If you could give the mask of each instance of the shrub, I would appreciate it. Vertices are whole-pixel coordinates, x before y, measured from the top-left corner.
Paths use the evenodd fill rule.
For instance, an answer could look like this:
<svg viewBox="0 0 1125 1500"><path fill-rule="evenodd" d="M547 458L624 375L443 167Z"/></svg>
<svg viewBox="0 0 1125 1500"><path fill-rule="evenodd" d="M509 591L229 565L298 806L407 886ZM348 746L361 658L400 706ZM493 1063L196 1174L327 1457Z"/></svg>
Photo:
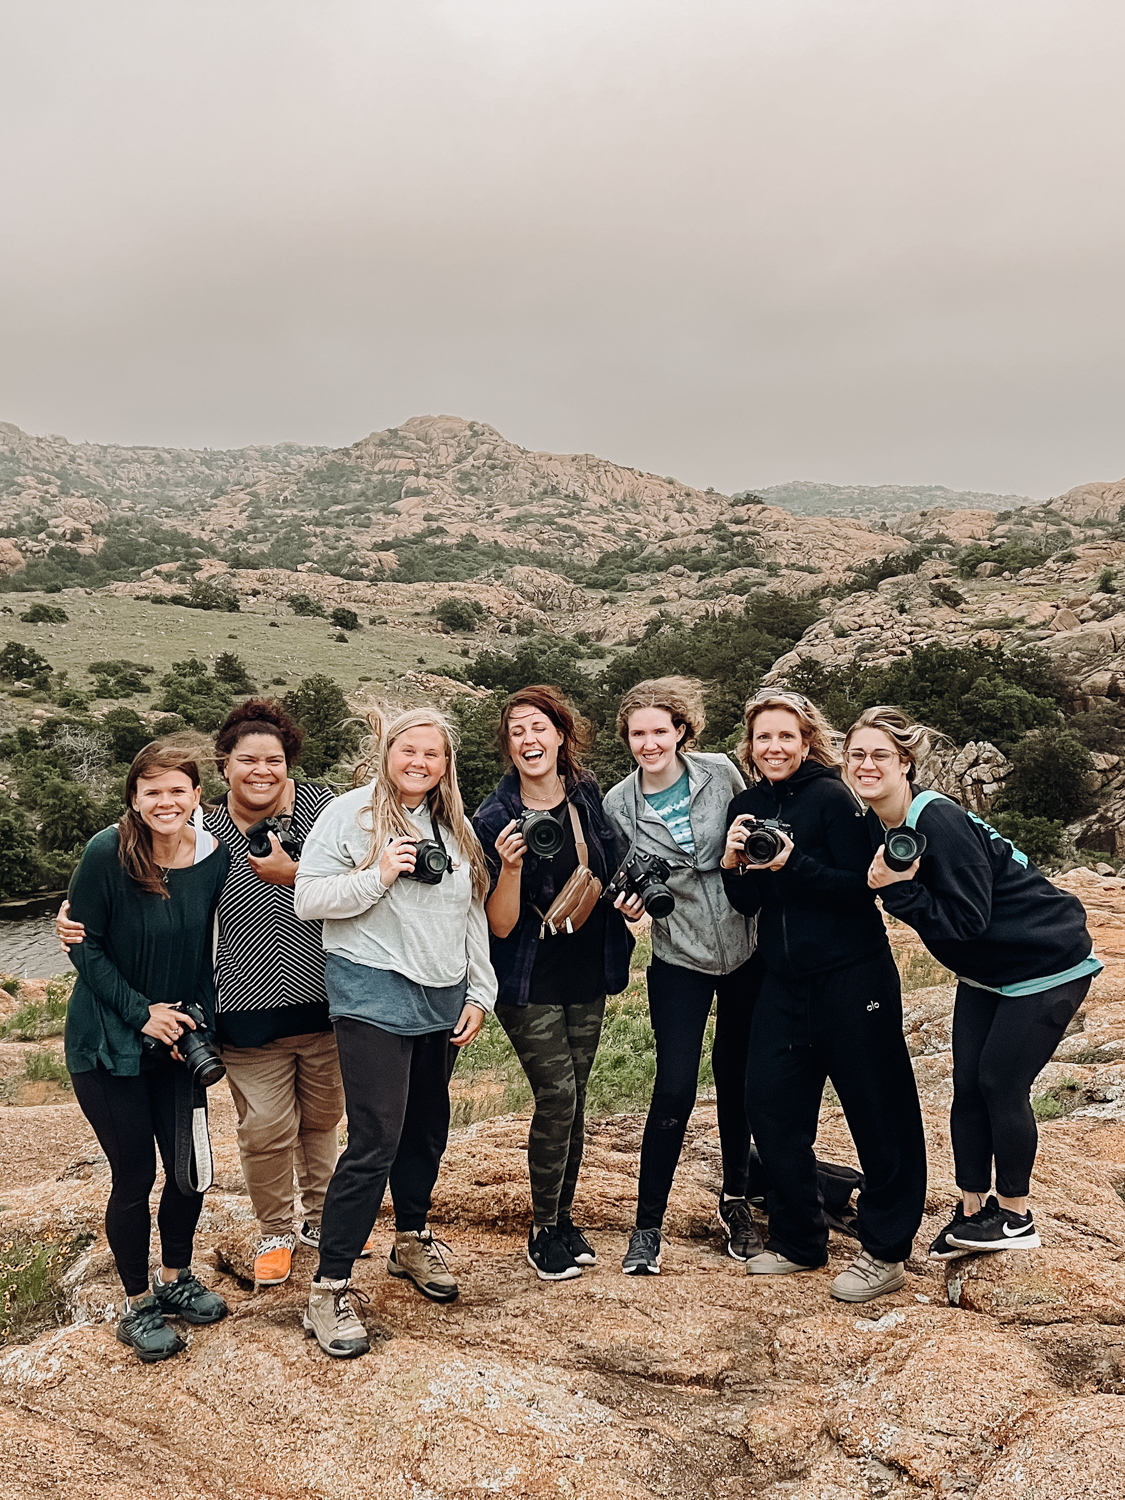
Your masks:
<svg viewBox="0 0 1125 1500"><path fill-rule="evenodd" d="M1013 770L1006 782L1001 810L1032 818L1066 822L1078 815L1090 802L1087 779L1093 768L1089 752L1078 737L1066 729L1051 728L1025 740L1011 751Z"/></svg>
<svg viewBox="0 0 1125 1500"><path fill-rule="evenodd" d="M60 607L52 606L37 602L19 616L22 622L34 624L44 623L53 624L67 623L69 618L65 610Z"/></svg>
<svg viewBox="0 0 1125 1500"><path fill-rule="evenodd" d="M179 715L188 725L210 733L218 728L232 706L233 698L227 685L208 675L207 666L192 657L185 662L173 663L172 671L161 680L161 686L165 691L154 706L166 713Z"/></svg>
<svg viewBox="0 0 1125 1500"><path fill-rule="evenodd" d="M103 728L110 738L112 760L119 764L130 764L140 749L155 737L133 709L121 707L109 710L102 721Z"/></svg>
<svg viewBox="0 0 1125 1500"><path fill-rule="evenodd" d="M314 617L326 617L326 611L323 605L319 601L304 593L293 593L288 596L288 602L294 614L299 616Z"/></svg>
<svg viewBox="0 0 1125 1500"><path fill-rule="evenodd" d="M340 631L357 630L361 628L359 618L355 611L344 607L338 607L333 609L329 617L330 623Z"/></svg>
<svg viewBox="0 0 1125 1500"><path fill-rule="evenodd" d="M18 896L35 888L39 882L39 869L32 836L18 810L0 812L0 897Z"/></svg>
<svg viewBox="0 0 1125 1500"><path fill-rule="evenodd" d="M255 685L250 678L246 666L238 655L232 652L223 652L218 657L213 668L214 678L223 683L234 693L247 694L255 692Z"/></svg>
<svg viewBox="0 0 1125 1500"><path fill-rule="evenodd" d="M83 844L104 825L100 810L84 787L76 783L54 779L47 782L40 791L38 799L38 811L41 819L39 831L40 842L45 849L56 851L70 851Z"/></svg>
<svg viewBox="0 0 1125 1500"><path fill-rule="evenodd" d="M230 585L221 585L208 580L193 579L186 602L188 607L196 609L232 612L240 612L240 601Z"/></svg>
<svg viewBox="0 0 1125 1500"><path fill-rule="evenodd" d="M33 648L14 641L9 641L0 653L0 679L11 680L26 680L51 672L52 668L49 662Z"/></svg>
<svg viewBox="0 0 1125 1500"><path fill-rule="evenodd" d="M1013 541L995 547L977 542L970 543L961 553L957 565L960 576L966 579L971 578L981 563L995 563L1004 571L1015 573L1024 568L1039 566L1047 560L1047 554L1042 551L1023 542Z"/></svg>
<svg viewBox="0 0 1125 1500"><path fill-rule="evenodd" d="M1115 575L1112 568L1106 567L1099 575L1095 584L1095 592L1110 594L1115 593L1117 587Z"/></svg>
<svg viewBox="0 0 1125 1500"><path fill-rule="evenodd" d="M317 674L300 682L283 700L285 708L307 730L301 756L301 764L308 777L321 776L337 763L357 753L361 736L361 728L354 720L343 692L338 683L325 674Z"/></svg>
<svg viewBox="0 0 1125 1500"><path fill-rule="evenodd" d="M1027 817L1011 811L995 813L992 820L996 830L1039 867L1060 857L1063 829L1063 822L1036 816Z"/></svg>
<svg viewBox="0 0 1125 1500"><path fill-rule="evenodd" d="M62 1322L65 1314L64 1274L95 1237L88 1233L75 1233L58 1239L44 1242L13 1238L0 1245L0 1344L17 1336L26 1338L43 1329Z"/></svg>
<svg viewBox="0 0 1125 1500"><path fill-rule="evenodd" d="M504 694L496 692L480 699L458 694L450 705L450 710L458 726L460 737L457 759L458 781L467 810L475 811L496 786L503 772L503 764L497 747L496 734Z"/></svg>
<svg viewBox="0 0 1125 1500"><path fill-rule="evenodd" d="M440 623L450 630L458 631L475 632L477 628L478 616L471 601L453 597L442 600L436 607L435 613Z"/></svg>

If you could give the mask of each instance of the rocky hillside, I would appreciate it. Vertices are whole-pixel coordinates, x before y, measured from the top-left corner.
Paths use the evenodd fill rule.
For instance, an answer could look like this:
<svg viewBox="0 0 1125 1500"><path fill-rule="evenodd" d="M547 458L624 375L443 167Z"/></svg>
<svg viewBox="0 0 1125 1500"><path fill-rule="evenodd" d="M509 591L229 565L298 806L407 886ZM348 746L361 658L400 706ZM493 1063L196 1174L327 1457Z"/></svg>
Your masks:
<svg viewBox="0 0 1125 1500"><path fill-rule="evenodd" d="M539 1284L522 1256L527 1227L526 1116L497 1116L455 1133L435 1194L434 1227L452 1244L463 1293L451 1307L430 1306L373 1259L357 1268L375 1348L359 1362L331 1363L300 1332L301 1300L315 1257L300 1247L292 1283L255 1294L248 1280L254 1231L234 1141L234 1111L222 1085L212 1095L217 1174L202 1220L196 1269L229 1300L227 1321L192 1333L186 1354L145 1370L114 1341L111 1317L117 1290L101 1227L108 1185L106 1167L73 1103L0 1109L0 1236L49 1244L77 1238L81 1251L65 1279L64 1325L0 1352L0 1496L63 1495L80 1500L465 1500L483 1495L542 1500L681 1500L937 1500L1121 1500L1125 1489L1125 893L1121 882L1073 872L1106 968L1035 1089L1043 1125L1034 1204L1044 1249L928 1264L923 1252L955 1197L948 1141L952 988L903 927L890 929L906 990L905 1028L924 1104L931 1167L925 1217L903 1291L867 1307L832 1302L827 1285L855 1251L852 1240L833 1234L827 1269L801 1278L750 1279L722 1251L712 1216L722 1173L713 1105L695 1111L670 1204L662 1276L630 1279L618 1271L634 1206L642 1116L616 1115L591 1122L577 1211L596 1245L600 1264L565 1285ZM818 1150L833 1160L855 1160L839 1108L823 1108Z"/></svg>

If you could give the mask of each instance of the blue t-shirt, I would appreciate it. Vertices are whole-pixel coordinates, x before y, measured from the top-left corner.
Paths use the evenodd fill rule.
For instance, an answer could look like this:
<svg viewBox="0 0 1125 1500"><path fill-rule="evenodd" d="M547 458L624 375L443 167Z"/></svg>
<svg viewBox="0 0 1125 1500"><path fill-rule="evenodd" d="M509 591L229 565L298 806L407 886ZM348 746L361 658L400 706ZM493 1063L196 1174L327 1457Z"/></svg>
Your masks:
<svg viewBox="0 0 1125 1500"><path fill-rule="evenodd" d="M451 987L424 986L395 971L374 968L352 962L341 955L329 953L326 960L325 979L331 1019L349 1018L372 1024L385 1031L404 1036L422 1035L455 1027L464 1006L467 992L467 976Z"/></svg>
<svg viewBox="0 0 1125 1500"><path fill-rule="evenodd" d="M675 841L690 855L695 854L695 844L690 817L690 791L688 774L686 769L677 782L665 791L645 795L645 802L664 822Z"/></svg>

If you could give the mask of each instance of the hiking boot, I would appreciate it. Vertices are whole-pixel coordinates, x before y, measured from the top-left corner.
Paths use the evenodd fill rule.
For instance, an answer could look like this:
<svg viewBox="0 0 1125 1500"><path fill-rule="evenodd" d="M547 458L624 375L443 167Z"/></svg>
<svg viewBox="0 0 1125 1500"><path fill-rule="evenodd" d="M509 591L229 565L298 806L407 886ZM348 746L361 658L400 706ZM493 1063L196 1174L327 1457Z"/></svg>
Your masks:
<svg viewBox="0 0 1125 1500"><path fill-rule="evenodd" d="M221 1296L209 1290L194 1276L189 1268L181 1268L174 1283L161 1282L159 1270L153 1276L152 1291L164 1317L180 1317L191 1325L205 1325L215 1323L227 1315L228 1307Z"/></svg>
<svg viewBox="0 0 1125 1500"><path fill-rule="evenodd" d="M948 1237L968 1223L968 1219L964 1212L963 1203L958 1202L952 1219L936 1236L929 1249L928 1256L929 1260L946 1261L972 1253L966 1249L948 1242Z"/></svg>
<svg viewBox="0 0 1125 1500"><path fill-rule="evenodd" d="M313 1248L319 1250L321 1239L321 1224L311 1225L306 1219L298 1235L300 1242ZM373 1256L375 1248L374 1234L367 1239L357 1258L369 1258Z"/></svg>
<svg viewBox="0 0 1125 1500"><path fill-rule="evenodd" d="M728 1237L727 1254L739 1262L745 1262L752 1257L762 1253L764 1245L751 1214L746 1198L720 1198L717 1214L718 1220Z"/></svg>
<svg viewBox="0 0 1125 1500"><path fill-rule="evenodd" d="M177 1354L187 1347L185 1340L168 1326L155 1296L150 1294L128 1300L116 1328L116 1338L134 1350L142 1362L149 1363L161 1361Z"/></svg>
<svg viewBox="0 0 1125 1500"><path fill-rule="evenodd" d="M660 1275L662 1234L659 1229L638 1229L633 1230L627 1251L622 1261L622 1271L628 1275Z"/></svg>
<svg viewBox="0 0 1125 1500"><path fill-rule="evenodd" d="M991 1195L981 1210L967 1219L947 1236L948 1242L968 1252L1040 1248L1041 1241L1036 1231L1031 1214L1019 1215L1000 1206L996 1197Z"/></svg>
<svg viewBox="0 0 1125 1500"><path fill-rule="evenodd" d="M423 1295L436 1302L450 1302L458 1296L459 1289L441 1251L451 1252L449 1246L434 1238L429 1228L418 1231L396 1231L394 1245L387 1260L387 1270L390 1275L411 1280Z"/></svg>
<svg viewBox="0 0 1125 1500"><path fill-rule="evenodd" d="M851 1303L865 1302L899 1290L905 1283L904 1262L887 1262L878 1259L862 1248L849 1267L835 1278L830 1289L833 1297Z"/></svg>
<svg viewBox="0 0 1125 1500"><path fill-rule="evenodd" d="M350 1279L312 1281L307 1309L302 1320L306 1333L314 1336L323 1351L333 1358L353 1358L368 1352L370 1347L365 1328L351 1305L350 1297L362 1303L368 1300L361 1291L350 1290Z"/></svg>
<svg viewBox="0 0 1125 1500"><path fill-rule="evenodd" d="M774 1251L766 1250L749 1258L746 1263L746 1273L753 1275L783 1275L814 1270L819 1268L797 1263Z"/></svg>
<svg viewBox="0 0 1125 1500"><path fill-rule="evenodd" d="M253 1266L255 1284L264 1288L284 1283L290 1275L296 1238L292 1233L263 1237L258 1244Z"/></svg>
<svg viewBox="0 0 1125 1500"><path fill-rule="evenodd" d="M539 1279L553 1281L572 1279L582 1274L582 1268L577 1263L557 1225L545 1226L536 1231L534 1224L529 1232L527 1251L527 1260L536 1272Z"/></svg>
<svg viewBox="0 0 1125 1500"><path fill-rule="evenodd" d="M560 1217L556 1226L560 1237L578 1266L589 1266L596 1264L596 1252L583 1233L569 1218Z"/></svg>

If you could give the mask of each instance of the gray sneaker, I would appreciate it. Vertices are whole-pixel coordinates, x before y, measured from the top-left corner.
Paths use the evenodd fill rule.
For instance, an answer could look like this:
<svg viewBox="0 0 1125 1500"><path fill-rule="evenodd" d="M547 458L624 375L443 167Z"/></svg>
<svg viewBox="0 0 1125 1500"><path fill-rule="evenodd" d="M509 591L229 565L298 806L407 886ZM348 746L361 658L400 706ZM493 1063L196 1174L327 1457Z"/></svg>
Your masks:
<svg viewBox="0 0 1125 1500"><path fill-rule="evenodd" d="M817 1268L794 1262L777 1252L767 1250L749 1258L746 1263L746 1274L751 1275L783 1275L813 1270Z"/></svg>
<svg viewBox="0 0 1125 1500"><path fill-rule="evenodd" d="M448 1302L457 1299L459 1288L444 1258L442 1250L451 1253L449 1246L434 1238L429 1228L418 1231L396 1231L395 1243L387 1262L388 1274L399 1278L410 1279L424 1296L436 1302Z"/></svg>
<svg viewBox="0 0 1125 1500"><path fill-rule="evenodd" d="M158 1362L176 1355L187 1347L186 1343L166 1322L162 1311L154 1295L148 1294L128 1300L116 1328L116 1339L133 1349L141 1361L147 1363Z"/></svg>
<svg viewBox="0 0 1125 1500"><path fill-rule="evenodd" d="M628 1275L660 1275L662 1238L660 1229L638 1229L633 1230L626 1254L622 1262L622 1271Z"/></svg>
<svg viewBox="0 0 1125 1500"><path fill-rule="evenodd" d="M353 1298L362 1303L368 1300L362 1292L350 1289L350 1279L312 1281L307 1309L303 1317L303 1325L306 1333L314 1336L323 1351L333 1358L353 1358L368 1352L370 1346L365 1328L348 1299Z"/></svg>
<svg viewBox="0 0 1125 1500"><path fill-rule="evenodd" d="M830 1289L833 1297L851 1303L865 1302L899 1290L905 1283L904 1262L886 1262L875 1258L865 1250L861 1250L847 1269L835 1278Z"/></svg>

